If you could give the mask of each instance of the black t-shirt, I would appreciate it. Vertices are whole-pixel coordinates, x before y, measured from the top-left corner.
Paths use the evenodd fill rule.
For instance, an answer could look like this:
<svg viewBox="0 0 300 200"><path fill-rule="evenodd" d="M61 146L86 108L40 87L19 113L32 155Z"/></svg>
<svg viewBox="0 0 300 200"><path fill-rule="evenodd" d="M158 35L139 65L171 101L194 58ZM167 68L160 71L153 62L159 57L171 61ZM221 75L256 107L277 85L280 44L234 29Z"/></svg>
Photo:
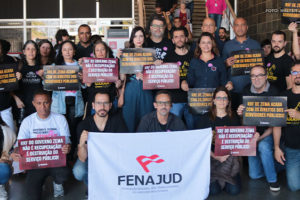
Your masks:
<svg viewBox="0 0 300 200"><path fill-rule="evenodd" d="M200 120L196 123L196 129L200 129L207 128L211 127L214 131L216 126L240 126L240 122L237 116L235 114L231 119L227 114L225 117L219 118L221 117L216 117L215 120L212 120L209 115L209 112L208 112L203 115L202 115Z"/></svg>
<svg viewBox="0 0 300 200"><path fill-rule="evenodd" d="M286 81L286 77L289 76L291 68L293 64L293 61L291 57L286 54L285 54L279 58L275 58L274 55L275 54L270 54L265 60L265 65L267 69L268 79L268 80L271 84L276 86L279 90L279 91L283 91L286 90L287 86Z"/></svg>
<svg viewBox="0 0 300 200"><path fill-rule="evenodd" d="M13 101L11 96L9 92L1 92L0 90L0 111L2 111L9 108L10 107L11 107ZM0 65L5 64L16 64L15 60L10 56L4 55L6 56L0 57ZM1 70L1 65L0 68Z"/></svg>
<svg viewBox="0 0 300 200"><path fill-rule="evenodd" d="M33 96L34 92L38 90L42 89L42 81L41 77L36 72L42 68L38 65L33 66L25 65L21 68L20 73L21 71L22 77L22 78L19 83L19 89L17 94L20 99L21 97L21 99L25 105L25 116L27 116L35 112L35 109L32 104Z"/></svg>
<svg viewBox="0 0 300 200"><path fill-rule="evenodd" d="M283 127L283 136L285 144L287 147L295 149L300 149L300 121L299 119L295 119L288 116L287 119L287 126L285 127ZM291 89L281 93L282 96L287 96L287 107L290 109L295 109L298 111L300 111L300 94L294 94Z"/></svg>
<svg viewBox="0 0 300 200"><path fill-rule="evenodd" d="M157 43L154 42L150 39L152 38L147 38L147 47L152 48L154 48L156 51L156 59L157 59L165 61L165 59L170 52L174 51L174 47L172 42L171 41L167 39L163 39L161 42Z"/></svg>
<svg viewBox="0 0 300 200"><path fill-rule="evenodd" d="M279 96L279 94L280 94L276 86L270 85L270 86L267 92L263 92L258 94L257 93L253 93L250 91L251 85L249 85L245 87L243 91L242 96ZM268 129L268 127L260 126L258 126L256 130L261 135L263 134L266 129ZM242 104L242 97L241 100L240 104Z"/></svg>
<svg viewBox="0 0 300 200"><path fill-rule="evenodd" d="M86 120L81 121L77 127L77 133L78 143L83 130L85 130L89 132L102 132L117 133L121 133L128 132L128 130L124 120L122 116L122 112L118 112L116 113L112 113L114 114L109 113L109 117L105 126L104 131L100 131L97 126L94 120L94 116L90 116L85 119Z"/></svg>
<svg viewBox="0 0 300 200"><path fill-rule="evenodd" d="M162 11L168 12L166 11L168 11L172 8L174 4L177 4L177 0L156 0L156 4L158 4L162 7Z"/></svg>
<svg viewBox="0 0 300 200"><path fill-rule="evenodd" d="M168 54L165 60L165 62L178 63L180 67L179 66L180 74L180 88L181 86L181 82L186 79L190 62L193 56L193 54L190 50L186 55L179 55L174 51L173 51ZM183 91L181 88L179 89L168 90L171 92L172 98L172 102L175 103L186 103L187 101L187 92Z"/></svg>
<svg viewBox="0 0 300 200"><path fill-rule="evenodd" d="M110 99L111 97L112 101L114 100L117 94L117 89L116 91L115 83L103 82L95 82L97 83L93 83L90 87L87 87L88 102L87 109L87 115L88 117L91 113L92 105L91 105L94 99L94 96L96 92L108 92L110 95Z"/></svg>
<svg viewBox="0 0 300 200"><path fill-rule="evenodd" d="M211 150L214 151L215 137L215 127L222 126L240 126L240 122L239 118L235 115L231 118L227 115L225 117L219 118L221 117L216 117L213 121L210 117L209 112L208 112L201 116L201 118L197 121L196 125L196 129L200 129L207 128L211 127L213 131L213 138Z"/></svg>
<svg viewBox="0 0 300 200"><path fill-rule="evenodd" d="M91 55L93 52L93 46L91 43L88 47L84 48L86 47L83 47L79 42L76 48L76 53L75 57L77 60L83 57L91 57Z"/></svg>

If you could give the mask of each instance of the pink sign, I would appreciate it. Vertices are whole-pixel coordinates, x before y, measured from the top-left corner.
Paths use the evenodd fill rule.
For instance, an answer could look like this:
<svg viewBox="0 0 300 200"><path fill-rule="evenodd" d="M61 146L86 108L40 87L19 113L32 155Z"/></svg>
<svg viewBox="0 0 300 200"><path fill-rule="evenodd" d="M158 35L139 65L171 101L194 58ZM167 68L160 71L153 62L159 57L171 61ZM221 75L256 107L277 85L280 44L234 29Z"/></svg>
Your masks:
<svg viewBox="0 0 300 200"><path fill-rule="evenodd" d="M42 168L46 168L61 167L66 166L66 155L62 153L62 148L65 143L65 137L58 137L38 138L18 140L19 150L21 155L20 164L20 170L26 170Z"/></svg>

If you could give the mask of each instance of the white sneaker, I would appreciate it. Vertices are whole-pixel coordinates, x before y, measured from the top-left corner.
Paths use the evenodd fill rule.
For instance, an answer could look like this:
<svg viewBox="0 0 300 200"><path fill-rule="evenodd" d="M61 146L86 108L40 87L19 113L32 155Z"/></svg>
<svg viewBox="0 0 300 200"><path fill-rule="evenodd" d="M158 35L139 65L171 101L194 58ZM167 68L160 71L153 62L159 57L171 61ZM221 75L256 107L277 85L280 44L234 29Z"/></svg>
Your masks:
<svg viewBox="0 0 300 200"><path fill-rule="evenodd" d="M56 184L54 181L53 183L54 195L55 199L57 197L63 197L64 195L64 189L62 184Z"/></svg>
<svg viewBox="0 0 300 200"><path fill-rule="evenodd" d="M5 185L0 185L0 200L7 200L7 192L5 188Z"/></svg>

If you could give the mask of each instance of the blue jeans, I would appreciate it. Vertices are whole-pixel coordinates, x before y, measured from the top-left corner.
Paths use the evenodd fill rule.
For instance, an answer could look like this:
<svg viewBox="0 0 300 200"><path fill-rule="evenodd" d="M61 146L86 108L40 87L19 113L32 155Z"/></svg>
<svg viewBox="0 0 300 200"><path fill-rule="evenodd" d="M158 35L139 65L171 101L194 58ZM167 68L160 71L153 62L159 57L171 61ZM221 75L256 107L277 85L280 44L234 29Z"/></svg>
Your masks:
<svg viewBox="0 0 300 200"><path fill-rule="evenodd" d="M234 177L234 179L236 182L236 184L234 185L226 182L225 185L224 189L228 194L232 195L236 195L240 193L241 187L241 182L240 175L238 175ZM218 181L213 181L215 182L210 183L210 195L214 195L218 194L222 192L222 189Z"/></svg>
<svg viewBox="0 0 300 200"><path fill-rule="evenodd" d="M180 118L182 119L183 115L187 126L188 131L189 130L191 130L195 127L193 126L194 124L193 115L189 112L187 103L173 103L170 112L174 114Z"/></svg>
<svg viewBox="0 0 300 200"><path fill-rule="evenodd" d="M256 156L250 156L248 157L249 167L249 174L250 178L255 179L257 179L266 176L268 183L273 183L277 181L277 173L275 167L275 161L273 155L274 151L273 146L273 135L269 135L259 142L258 144Z"/></svg>
<svg viewBox="0 0 300 200"><path fill-rule="evenodd" d="M74 166L73 167L73 174L75 178L76 179L80 181L83 181L85 185L88 185L88 159L84 162L83 162L78 159L77 160Z"/></svg>
<svg viewBox="0 0 300 200"><path fill-rule="evenodd" d="M216 24L217 29L216 30L216 34L220 34L218 32L221 25L222 19L222 15L218 14L209 14L209 18L215 19L214 20Z"/></svg>
<svg viewBox="0 0 300 200"><path fill-rule="evenodd" d="M290 190L295 191L300 189L300 149L295 149L285 147L285 155L286 161L285 166L286 164L286 170L287 182L290 189Z"/></svg>
<svg viewBox="0 0 300 200"><path fill-rule="evenodd" d="M0 185L6 184L8 181L12 173L11 166L10 168L9 164L5 163L0 163Z"/></svg>

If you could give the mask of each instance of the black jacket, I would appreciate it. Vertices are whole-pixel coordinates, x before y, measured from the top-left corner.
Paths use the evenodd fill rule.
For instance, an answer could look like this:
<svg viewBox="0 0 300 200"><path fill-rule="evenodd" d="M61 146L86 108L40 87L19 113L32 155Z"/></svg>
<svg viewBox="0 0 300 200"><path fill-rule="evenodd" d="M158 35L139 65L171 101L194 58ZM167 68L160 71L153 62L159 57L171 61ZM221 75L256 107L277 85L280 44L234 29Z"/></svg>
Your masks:
<svg viewBox="0 0 300 200"><path fill-rule="evenodd" d="M161 125L158 120L156 111L154 111L144 116L141 120L139 125L137 129L137 132L162 132L166 131L162 129ZM171 113L169 113L168 119L166 127L167 132L168 131L181 131L186 130L186 128L183 122L180 118L175 115Z"/></svg>

